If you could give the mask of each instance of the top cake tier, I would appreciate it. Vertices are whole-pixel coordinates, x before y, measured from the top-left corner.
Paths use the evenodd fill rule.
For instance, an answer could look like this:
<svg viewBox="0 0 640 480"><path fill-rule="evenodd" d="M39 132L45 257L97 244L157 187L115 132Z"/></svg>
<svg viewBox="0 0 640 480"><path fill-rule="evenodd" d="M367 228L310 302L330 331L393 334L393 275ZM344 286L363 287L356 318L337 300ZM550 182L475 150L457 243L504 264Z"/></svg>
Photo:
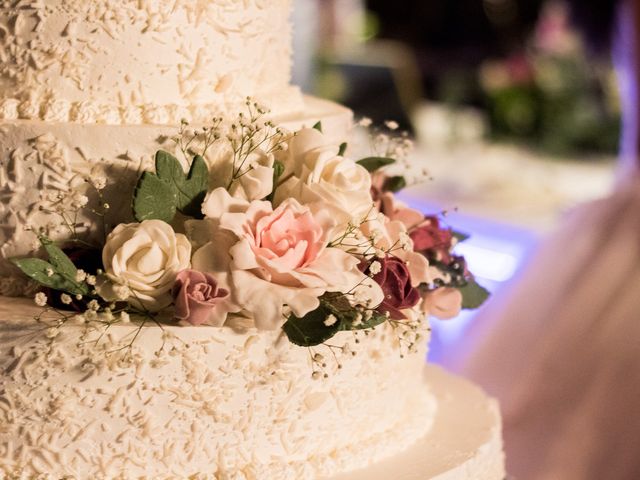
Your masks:
<svg viewBox="0 0 640 480"><path fill-rule="evenodd" d="M289 84L291 72L291 49L290 0L47 0L25 0L20 2L0 0L0 120L26 119L65 122L123 124L175 124L183 118L192 121L206 121L227 111L237 111L248 95L277 114L287 114L300 110L302 103L300 92Z"/></svg>

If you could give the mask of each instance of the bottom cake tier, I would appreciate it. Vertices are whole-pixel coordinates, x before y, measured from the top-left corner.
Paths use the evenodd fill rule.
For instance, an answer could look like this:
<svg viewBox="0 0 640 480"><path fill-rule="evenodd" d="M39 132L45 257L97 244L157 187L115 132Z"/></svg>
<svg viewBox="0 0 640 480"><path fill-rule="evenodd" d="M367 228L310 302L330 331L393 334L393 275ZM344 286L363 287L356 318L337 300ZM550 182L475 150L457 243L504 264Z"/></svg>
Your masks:
<svg viewBox="0 0 640 480"><path fill-rule="evenodd" d="M501 419L497 402L487 396L480 388L465 380L450 374L438 367L429 365L425 370L424 382L435 396L438 407L434 421L429 432L408 449L390 458L364 469L323 479L323 480L505 480L505 460L502 448Z"/></svg>
<svg viewBox="0 0 640 480"><path fill-rule="evenodd" d="M422 380L428 336L426 330L417 352L403 354L401 333L390 327L379 327L368 335L343 332L331 341L333 347L325 346L310 350L293 345L280 333L226 328L102 323L105 319L69 318L62 327L54 327L55 315L39 322L33 318L42 310L27 299L0 298L0 478L101 480L130 479L294 480L313 479L362 468L403 451L428 432L438 407L428 384Z"/></svg>

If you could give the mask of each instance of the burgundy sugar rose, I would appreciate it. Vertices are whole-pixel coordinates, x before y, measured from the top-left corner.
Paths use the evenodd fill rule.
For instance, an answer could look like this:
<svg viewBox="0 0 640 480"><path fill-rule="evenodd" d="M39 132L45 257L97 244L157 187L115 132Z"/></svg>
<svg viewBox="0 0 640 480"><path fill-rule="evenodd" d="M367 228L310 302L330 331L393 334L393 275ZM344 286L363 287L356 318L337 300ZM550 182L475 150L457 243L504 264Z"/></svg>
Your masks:
<svg viewBox="0 0 640 480"><path fill-rule="evenodd" d="M201 325L207 321L212 310L220 300L228 296L229 292L226 290L218 287L216 279L208 274L193 270L184 270L178 274L172 292L175 305L175 317L179 320L183 320L195 326Z"/></svg>
<svg viewBox="0 0 640 480"><path fill-rule="evenodd" d="M384 294L384 300L377 309L382 312L389 312L391 319L400 320L407 318L400 310L411 308L417 305L421 298L419 290L411 286L411 279L409 271L405 263L399 258L392 256L387 256L386 258L374 260L367 268L366 273L373 274L372 278L380 285Z"/></svg>
<svg viewBox="0 0 640 480"><path fill-rule="evenodd" d="M439 220L436 216L426 216L424 222L410 232L410 236L414 244L414 250L422 253L431 258L434 258L445 263L449 263L453 237L452 230L441 228Z"/></svg>

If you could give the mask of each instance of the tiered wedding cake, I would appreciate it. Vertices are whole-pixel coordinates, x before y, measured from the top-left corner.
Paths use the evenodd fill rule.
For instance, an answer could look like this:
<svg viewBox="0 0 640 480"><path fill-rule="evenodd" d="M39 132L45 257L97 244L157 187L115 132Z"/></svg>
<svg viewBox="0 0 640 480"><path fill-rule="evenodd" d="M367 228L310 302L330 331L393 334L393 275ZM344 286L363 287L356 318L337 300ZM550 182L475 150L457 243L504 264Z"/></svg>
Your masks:
<svg viewBox="0 0 640 480"><path fill-rule="evenodd" d="M380 215L389 198L381 186L375 217L353 226L359 199L370 194L371 180L363 165L374 171L380 158L357 165L343 158L345 146L327 156L329 146L346 138L352 115L343 107L304 96L290 84L290 0L93 0L29 0L0 6L0 192L0 396L0 478L293 480L329 477L387 460L378 471L414 471L417 478L501 480L504 475L497 405L469 385L423 366L429 332L418 310L418 287L408 279L422 257L431 288L422 283L424 309L442 313L456 297L444 282L471 281L459 258L439 249L438 264L457 264L449 273L426 269L427 246L420 255L412 250L421 240L401 224L398 206ZM397 242L380 248L378 230L364 236L376 254L344 247L375 220L385 225L395 213L403 248L389 260ZM342 210L319 194L311 179L320 159L326 164L318 182L339 176ZM180 153L190 154L197 144L203 157L194 156L188 178L170 168ZM272 122L292 130L317 125L291 136L263 121L258 104L268 106ZM270 146L243 153L255 132L264 132ZM43 246L51 263L30 259L13 265L8 259L31 256ZM451 248L451 234L430 220L422 231L447 237ZM421 448L400 465L388 463L414 444ZM32 300L11 297L35 294L33 279L50 288ZM386 291L389 271L404 284ZM296 255L302 255L304 267L286 270ZM73 248L62 251L52 242L66 240ZM102 258L99 270L81 270ZM233 224L251 214L255 223ZM328 240L341 227L340 242ZM343 223L340 216L351 209L351 218ZM235 159L227 170L220 166L229 158ZM149 173L156 152L156 174ZM90 249L105 242L102 253ZM391 306L391 295L403 297Z"/></svg>

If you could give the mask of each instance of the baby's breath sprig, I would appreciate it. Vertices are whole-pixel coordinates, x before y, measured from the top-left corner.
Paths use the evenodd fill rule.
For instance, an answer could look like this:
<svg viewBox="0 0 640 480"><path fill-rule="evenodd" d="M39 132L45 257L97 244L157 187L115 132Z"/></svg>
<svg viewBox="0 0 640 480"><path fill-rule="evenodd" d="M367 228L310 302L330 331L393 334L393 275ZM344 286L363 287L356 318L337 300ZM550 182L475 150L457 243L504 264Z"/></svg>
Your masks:
<svg viewBox="0 0 640 480"><path fill-rule="evenodd" d="M236 120L230 125L227 137L233 154L232 163L232 172L227 188L231 188L233 183L253 169L250 160L252 154L261 149L268 155L285 148L286 136L285 131L278 127L270 120L264 120L267 110L248 97L245 103L248 113L240 112Z"/></svg>
<svg viewBox="0 0 640 480"><path fill-rule="evenodd" d="M367 253L372 246L372 242L370 238L363 237L361 230L365 224L375 221L380 214L375 207L373 204L360 221L349 221L344 231L328 243L328 247L333 248L339 248L350 253L356 253L363 256L367 256L363 251Z"/></svg>
<svg viewBox="0 0 640 480"><path fill-rule="evenodd" d="M349 222L344 231L328 243L328 247L339 248L347 252L358 256L362 258L366 261L370 261L376 258L382 258L401 251L406 251L411 248L411 241L409 235L403 232L400 234L400 238L396 239L392 244L386 247L380 246L380 236L384 234L380 231L374 229L372 233L368 235L363 235L362 228L364 225L380 220L381 213L373 206L359 222Z"/></svg>
<svg viewBox="0 0 640 480"><path fill-rule="evenodd" d="M370 127L370 145L372 150L376 155L385 157L392 158L401 163L406 162L414 147L414 143L407 131L398 132L399 126L396 122L390 121L386 121L383 128Z"/></svg>
<svg viewBox="0 0 640 480"><path fill-rule="evenodd" d="M425 333L425 325L420 319L408 320L401 320L388 319L388 323L393 329L397 337L401 359L402 358L409 354L416 353ZM426 331L430 332L430 327L426 327Z"/></svg>
<svg viewBox="0 0 640 480"><path fill-rule="evenodd" d="M415 163L411 157L412 154L415 149L415 144L408 131L400 131L400 127L398 123L394 121L385 121L382 126L374 125L371 119L367 118L362 118L357 125L367 130L369 141L369 150L373 156L389 158L395 160L393 167L394 171L402 172L402 177L406 183L403 182L403 188L409 185L413 185L419 183L432 179L430 173L426 168L416 169Z"/></svg>
<svg viewBox="0 0 640 480"><path fill-rule="evenodd" d="M194 157L198 155L205 157L210 147L222 138L222 133L223 117L214 117L211 121L210 125L192 131L188 121L182 120L178 134L173 140L177 145L183 156L186 163L190 167Z"/></svg>
<svg viewBox="0 0 640 480"><path fill-rule="evenodd" d="M341 346L325 342L315 347L308 347L309 356L312 367L312 379L317 380L329 378L332 373L343 368L345 358L354 356L357 354L350 346L348 342Z"/></svg>
<svg viewBox="0 0 640 480"><path fill-rule="evenodd" d="M103 191L108 185L106 177L92 173L83 180L90 187L90 191L83 193L77 190L59 191L49 193L44 203L40 206L40 210L47 213L58 217L62 227L68 231L69 237L65 242L92 249L98 248L98 246L88 241L85 223L80 223L80 212L88 212L98 219L104 236L106 237L107 231L106 217L111 205L105 200ZM45 235L44 230L35 233L39 236Z"/></svg>

